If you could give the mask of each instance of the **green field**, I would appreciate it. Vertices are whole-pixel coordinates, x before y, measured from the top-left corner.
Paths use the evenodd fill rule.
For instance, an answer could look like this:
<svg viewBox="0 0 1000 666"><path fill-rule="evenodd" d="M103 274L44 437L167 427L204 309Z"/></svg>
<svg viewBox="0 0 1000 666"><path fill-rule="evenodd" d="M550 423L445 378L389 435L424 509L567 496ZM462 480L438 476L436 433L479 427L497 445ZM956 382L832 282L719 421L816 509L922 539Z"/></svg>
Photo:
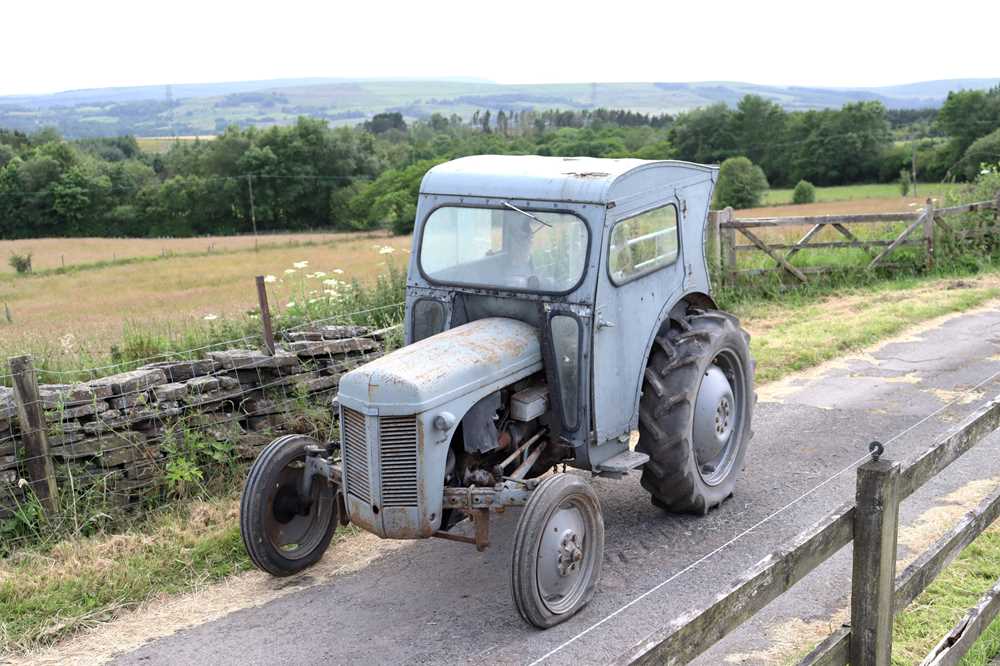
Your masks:
<svg viewBox="0 0 1000 666"><path fill-rule="evenodd" d="M816 202L826 202L849 201L863 199L902 198L899 185L895 183L872 184L820 187L816 187ZM932 183L928 184L918 183L916 193L911 189L909 196L932 197L940 197L959 188L961 184L949 183ZM768 206L792 204L793 189L771 189L765 195L761 205Z"/></svg>

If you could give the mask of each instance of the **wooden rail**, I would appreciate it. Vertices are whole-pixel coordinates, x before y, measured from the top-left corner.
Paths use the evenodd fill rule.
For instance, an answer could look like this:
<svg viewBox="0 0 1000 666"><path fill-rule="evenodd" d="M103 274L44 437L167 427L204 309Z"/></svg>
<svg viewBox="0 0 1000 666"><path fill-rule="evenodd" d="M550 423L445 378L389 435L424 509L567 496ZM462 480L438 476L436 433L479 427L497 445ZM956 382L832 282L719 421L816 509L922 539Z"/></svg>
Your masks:
<svg viewBox="0 0 1000 666"><path fill-rule="evenodd" d="M924 247L924 265L928 270L935 265L936 228L944 236L958 242L1000 236L1000 193L994 200L937 208L929 198L919 211L867 214L746 218L736 218L731 208L710 212L709 226L716 238L714 260L715 267L723 281L734 283L741 276L776 272L789 275L802 284L809 281L808 275L840 270L833 266L799 266L790 261L801 251L813 249L862 249L870 256L864 270L893 266L885 261L902 246L920 246ZM861 225L901 221L907 224L903 230L889 238L877 239L861 239L849 229L849 225ZM796 243L769 242L754 231L786 227L809 227ZM745 270L739 269L737 253L760 252L774 262L771 267ZM972 225L958 226L945 221L945 217L983 211L994 211L993 220L988 223L981 220ZM846 240L813 240L817 235L828 227L838 232ZM736 244L737 233L750 243ZM915 239L918 230L923 232Z"/></svg>
<svg viewBox="0 0 1000 666"><path fill-rule="evenodd" d="M940 438L905 467L884 459L866 463L859 468L855 501L837 508L786 545L764 558L710 603L680 617L642 641L616 662L620 664L683 664L704 652L848 544L854 542L851 625L835 631L800 662L800 666L887 665L891 653L892 617L915 599L964 548L1000 516L1000 487L991 494L894 578L899 503L994 431L1000 428L1000 400L994 400L975 412L950 433ZM970 615L949 634L953 640L941 642L926 664L954 664L1000 610L1000 582Z"/></svg>

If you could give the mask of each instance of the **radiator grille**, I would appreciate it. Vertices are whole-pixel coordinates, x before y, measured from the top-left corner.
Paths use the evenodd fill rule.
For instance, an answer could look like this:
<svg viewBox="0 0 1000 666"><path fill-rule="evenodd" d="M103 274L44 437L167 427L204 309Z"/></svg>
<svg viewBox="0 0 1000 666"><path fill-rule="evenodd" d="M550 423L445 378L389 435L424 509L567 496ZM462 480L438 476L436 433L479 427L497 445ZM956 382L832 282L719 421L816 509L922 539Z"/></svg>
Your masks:
<svg viewBox="0 0 1000 666"><path fill-rule="evenodd" d="M343 435L342 457L343 455L346 492L367 503L371 503L368 450L364 415L348 408L342 407L341 416L341 427Z"/></svg>
<svg viewBox="0 0 1000 666"><path fill-rule="evenodd" d="M418 507L418 464L416 416L388 416L381 418L379 423L381 460L380 468L382 481L382 505L388 507Z"/></svg>

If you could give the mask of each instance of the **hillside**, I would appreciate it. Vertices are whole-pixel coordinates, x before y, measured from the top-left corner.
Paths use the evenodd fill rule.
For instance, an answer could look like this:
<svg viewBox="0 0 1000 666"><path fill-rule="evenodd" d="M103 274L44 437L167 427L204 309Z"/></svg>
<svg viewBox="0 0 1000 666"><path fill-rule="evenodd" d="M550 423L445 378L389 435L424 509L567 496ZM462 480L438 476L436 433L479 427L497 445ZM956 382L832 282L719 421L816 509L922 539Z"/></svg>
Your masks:
<svg viewBox="0 0 1000 666"><path fill-rule="evenodd" d="M925 82L877 88L839 88L766 86L736 82L551 84L511 85L465 80L357 80L313 78L116 88L69 91L49 95L0 96L0 127L28 131L51 125L70 138L127 134L154 136L213 134L233 122L242 126L288 124L301 115L323 118L334 124L355 124L381 111L399 111L408 119L424 118L436 113L468 117L477 109L619 108L651 113L674 113L719 102L733 105L745 94L757 94L773 100L788 110L838 107L853 101L878 100L890 108L918 108L939 106L949 91L967 88L988 88L1000 83L1000 79L961 79Z"/></svg>

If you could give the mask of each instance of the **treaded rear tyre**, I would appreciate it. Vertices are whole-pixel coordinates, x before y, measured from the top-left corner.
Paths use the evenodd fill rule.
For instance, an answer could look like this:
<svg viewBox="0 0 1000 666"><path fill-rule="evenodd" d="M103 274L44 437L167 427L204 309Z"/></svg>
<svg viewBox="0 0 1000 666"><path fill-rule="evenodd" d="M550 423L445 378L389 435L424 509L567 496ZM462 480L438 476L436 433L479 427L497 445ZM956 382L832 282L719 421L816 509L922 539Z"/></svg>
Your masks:
<svg viewBox="0 0 1000 666"><path fill-rule="evenodd" d="M671 512L705 514L732 495L752 431L751 424L754 401L753 378L753 361L749 352L749 335L740 328L738 320L730 314L715 310L692 310L680 318L674 318L665 323L654 343L645 371L639 414L639 438L637 449L651 457L642 470L641 485L651 493L653 504ZM698 461L693 434L695 405L702 381L717 359L724 359L725 373L733 392L734 407L740 415L723 456L725 467L708 474Z"/></svg>
<svg viewBox="0 0 1000 666"><path fill-rule="evenodd" d="M240 527L242 539L250 558L256 567L274 576L283 577L298 573L318 561L326 550L338 524L338 509L334 489L319 478L314 479L312 486L312 504L306 513L295 513L299 506L297 486L308 445L319 443L311 437L300 435L287 435L273 440L260 454L253 464L241 495L240 514Z"/></svg>

